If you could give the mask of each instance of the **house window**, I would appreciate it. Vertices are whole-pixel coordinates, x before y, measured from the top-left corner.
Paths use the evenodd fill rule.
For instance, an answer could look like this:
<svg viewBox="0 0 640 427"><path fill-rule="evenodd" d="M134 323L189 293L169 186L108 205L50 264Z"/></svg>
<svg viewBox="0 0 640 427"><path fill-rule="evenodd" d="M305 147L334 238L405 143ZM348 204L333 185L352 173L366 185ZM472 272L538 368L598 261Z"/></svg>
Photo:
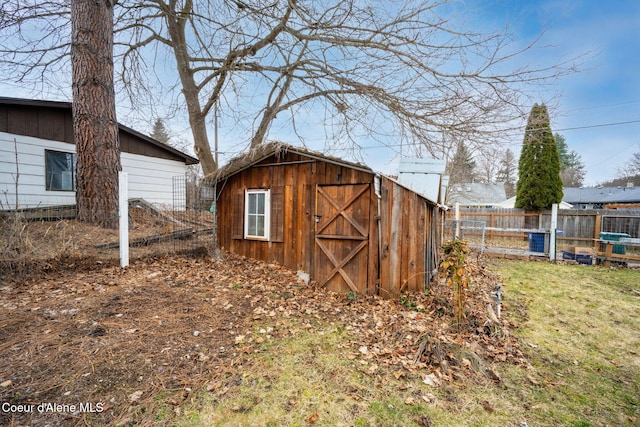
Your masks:
<svg viewBox="0 0 640 427"><path fill-rule="evenodd" d="M244 238L251 238L268 240L270 228L270 190L247 190L245 194L245 210L244 233Z"/></svg>
<svg viewBox="0 0 640 427"><path fill-rule="evenodd" d="M76 191L76 155L73 153L45 150L45 163L46 191Z"/></svg>

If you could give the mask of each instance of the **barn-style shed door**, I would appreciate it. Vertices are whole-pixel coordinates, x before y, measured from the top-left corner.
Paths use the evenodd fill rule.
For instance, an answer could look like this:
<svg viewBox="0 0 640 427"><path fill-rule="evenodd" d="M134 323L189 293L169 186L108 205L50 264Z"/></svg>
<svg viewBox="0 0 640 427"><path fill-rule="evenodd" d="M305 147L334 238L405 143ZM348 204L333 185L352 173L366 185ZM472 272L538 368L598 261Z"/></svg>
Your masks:
<svg viewBox="0 0 640 427"><path fill-rule="evenodd" d="M365 292L367 287L368 256L370 203L370 183L351 185L317 185L316 192L315 273L315 277L319 285L337 292Z"/></svg>

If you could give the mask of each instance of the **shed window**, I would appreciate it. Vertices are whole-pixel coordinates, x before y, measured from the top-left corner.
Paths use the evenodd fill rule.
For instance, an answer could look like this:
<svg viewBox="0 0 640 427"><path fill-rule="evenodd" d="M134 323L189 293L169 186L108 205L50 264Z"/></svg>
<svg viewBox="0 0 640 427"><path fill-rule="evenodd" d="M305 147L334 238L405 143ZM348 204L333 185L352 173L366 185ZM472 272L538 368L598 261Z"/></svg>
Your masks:
<svg viewBox="0 0 640 427"><path fill-rule="evenodd" d="M45 174L46 180L45 185L47 191L76 191L76 154L74 153L45 150Z"/></svg>
<svg viewBox="0 0 640 427"><path fill-rule="evenodd" d="M244 237L269 240L270 218L270 190L247 190L245 194L245 206Z"/></svg>

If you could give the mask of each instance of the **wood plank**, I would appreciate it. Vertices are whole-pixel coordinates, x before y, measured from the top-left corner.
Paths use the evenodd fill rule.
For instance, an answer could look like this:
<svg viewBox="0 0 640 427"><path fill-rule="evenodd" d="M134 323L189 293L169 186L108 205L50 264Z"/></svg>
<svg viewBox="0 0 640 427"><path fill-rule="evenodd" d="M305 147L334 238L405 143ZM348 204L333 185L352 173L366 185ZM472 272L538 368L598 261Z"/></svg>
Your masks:
<svg viewBox="0 0 640 427"><path fill-rule="evenodd" d="M319 283L339 292L348 291L366 292L368 285L368 250L363 250L368 244L370 204L370 184L359 185L318 185L316 192L316 214L319 220L316 226L315 246L316 276Z"/></svg>
<svg viewBox="0 0 640 427"><path fill-rule="evenodd" d="M271 187L270 202L271 200L270 214L270 240L273 242L284 242L284 187L280 186L275 186Z"/></svg>
<svg viewBox="0 0 640 427"><path fill-rule="evenodd" d="M419 272L424 270L419 269L419 264L418 245L423 245L422 234L423 228L421 218L422 213L415 193L409 195L410 201L409 210L411 213L411 222L409 226L411 233L408 239L409 243L407 253L408 257L406 261L408 268L407 272L408 276L404 279L407 281L407 290L410 292L416 292L420 291L421 280L422 276Z"/></svg>
<svg viewBox="0 0 640 427"><path fill-rule="evenodd" d="M292 185L286 185L284 189L284 201L285 205L284 216L284 238L283 257L284 259L283 264L286 266L290 266L295 264L294 249L292 243L294 240L294 233L293 218L294 194L297 188ZM310 270L308 273L313 274Z"/></svg>
<svg viewBox="0 0 640 427"><path fill-rule="evenodd" d="M244 233L243 226L244 228L244 210L245 196L244 191L240 189L233 190L233 203L231 223L232 223L231 232L231 239L243 239Z"/></svg>
<svg viewBox="0 0 640 427"><path fill-rule="evenodd" d="M297 269L307 271L308 265L307 259L309 250L309 247L313 245L313 225L310 221L311 211L313 206L310 202L312 198L313 187L310 186L312 163L300 163L290 166L298 169L298 177L297 184L300 189L300 195L297 208L298 212L298 231L299 229ZM300 161L306 160L298 155L297 158Z"/></svg>
<svg viewBox="0 0 640 427"><path fill-rule="evenodd" d="M389 296L389 284L391 280L390 275L390 261L389 252L391 224L391 209L392 199L391 182L383 176L381 189L382 193L380 217L381 240L381 253L379 254L380 272L380 278L379 291L382 296Z"/></svg>
<svg viewBox="0 0 640 427"><path fill-rule="evenodd" d="M349 240L366 240L369 238L366 236L346 235L342 234L340 235L336 235L320 234L316 237L323 239L328 239Z"/></svg>
<svg viewBox="0 0 640 427"><path fill-rule="evenodd" d="M595 256L611 261L640 261L640 255L627 254L623 254L609 253L611 251L607 250L606 252L597 252Z"/></svg>
<svg viewBox="0 0 640 427"><path fill-rule="evenodd" d="M390 235L389 256L390 260L389 269L390 282L388 284L388 292L391 297L399 295L401 285L400 276L400 259L401 255L400 250L400 246L402 242L402 237L398 225L401 220L402 204L401 188L397 184L392 183L393 200L392 201L390 223Z"/></svg>
<svg viewBox="0 0 640 427"><path fill-rule="evenodd" d="M315 205L315 186L312 184L307 184L304 188L305 200L304 223L303 227L305 235L304 246L304 252L302 258L303 271L308 272L313 269L315 241L314 239L315 235L315 223L314 219Z"/></svg>
<svg viewBox="0 0 640 427"><path fill-rule="evenodd" d="M369 207L370 211L369 216L369 244L367 260L367 267L368 271L367 276L367 282L366 291L368 295L377 295L377 284L379 283L378 254L379 245L378 244L378 199L375 193L375 183L372 183L370 187L369 198ZM374 177L373 179L378 179Z"/></svg>
<svg viewBox="0 0 640 427"><path fill-rule="evenodd" d="M409 276L409 249L411 237L411 227L414 213L410 210L411 204L411 197L410 193L403 189L401 189L401 195L402 201L401 206L400 233L401 237L400 254L400 283L399 292L401 293L407 291L406 287Z"/></svg>

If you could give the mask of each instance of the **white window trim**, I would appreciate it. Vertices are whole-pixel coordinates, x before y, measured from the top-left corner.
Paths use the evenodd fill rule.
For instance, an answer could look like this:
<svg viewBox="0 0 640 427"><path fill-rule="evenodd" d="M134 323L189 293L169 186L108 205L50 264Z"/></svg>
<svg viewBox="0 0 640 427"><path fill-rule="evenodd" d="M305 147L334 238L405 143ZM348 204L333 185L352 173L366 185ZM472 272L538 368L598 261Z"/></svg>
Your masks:
<svg viewBox="0 0 640 427"><path fill-rule="evenodd" d="M247 239L270 241L270 216L271 212L270 199L270 189L247 189L245 192L244 226L244 238ZM264 229L265 235L263 236L249 235L249 194L265 194L265 201L264 214L265 220Z"/></svg>

